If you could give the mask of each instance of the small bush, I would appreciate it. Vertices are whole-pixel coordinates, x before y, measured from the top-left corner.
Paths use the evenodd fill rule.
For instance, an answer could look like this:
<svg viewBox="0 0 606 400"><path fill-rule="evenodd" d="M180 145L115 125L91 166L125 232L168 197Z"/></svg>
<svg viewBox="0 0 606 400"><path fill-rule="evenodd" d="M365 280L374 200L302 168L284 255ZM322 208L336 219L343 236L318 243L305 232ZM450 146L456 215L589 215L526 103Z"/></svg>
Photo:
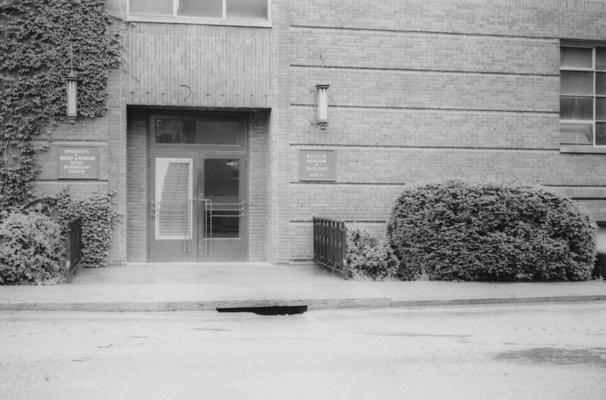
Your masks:
<svg viewBox="0 0 606 400"><path fill-rule="evenodd" d="M398 261L390 247L386 245L385 241L381 241L367 233L358 229L353 229L348 231L347 242L347 251L345 259L345 264L346 272L350 273L353 278L358 279L373 279L380 280L391 279L395 277L398 266Z"/></svg>
<svg viewBox="0 0 606 400"><path fill-rule="evenodd" d="M587 214L573 201L548 192L542 188L511 184L480 183L457 181L449 181L442 183L428 184L406 188L396 201L387 228L387 239L401 263L401 270L412 279L424 275L434 280L530 281L573 280L584 280L590 278L594 260L596 225Z"/></svg>
<svg viewBox="0 0 606 400"><path fill-rule="evenodd" d="M58 282L64 278L64 263L63 254L64 244L62 240L59 225L47 217L38 213L26 214L14 212L5 216L0 224L0 284L15 284L28 283L32 284Z"/></svg>
<svg viewBox="0 0 606 400"><path fill-rule="evenodd" d="M94 268L107 266L112 237L113 230L118 220L118 214L115 212L111 194L101 194L95 193L83 200L74 200L68 191L65 190L57 196L55 206L59 222L62 227L67 227L67 223L74 218L80 216L82 217L82 255L81 266L85 268Z"/></svg>
<svg viewBox="0 0 606 400"><path fill-rule="evenodd" d="M82 255L81 266L87 268L94 268L106 266L108 262L109 249L111 244L113 230L118 222L118 215L114 209L113 194L105 194L93 193L90 197L80 200L73 198L67 188L57 194L52 196L38 197L25 207L29 210L34 210L49 216L54 220L58 222L62 230L62 234L66 234L68 222L77 217L82 217Z"/></svg>

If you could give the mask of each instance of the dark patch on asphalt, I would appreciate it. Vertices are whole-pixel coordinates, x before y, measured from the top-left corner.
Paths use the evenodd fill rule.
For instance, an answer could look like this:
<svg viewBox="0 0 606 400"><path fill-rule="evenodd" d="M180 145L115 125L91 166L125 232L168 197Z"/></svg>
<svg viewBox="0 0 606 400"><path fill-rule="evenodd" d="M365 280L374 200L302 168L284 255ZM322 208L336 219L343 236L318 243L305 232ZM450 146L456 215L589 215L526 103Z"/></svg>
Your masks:
<svg viewBox="0 0 606 400"><path fill-rule="evenodd" d="M498 354L495 358L498 360L506 360L533 363L548 363L560 365L567 365L580 364L593 365L606 368L606 348L569 349L561 348L548 348L535 348L524 350L510 351Z"/></svg>
<svg viewBox="0 0 606 400"><path fill-rule="evenodd" d="M299 305L297 306L261 306L239 307L218 307L216 310L221 313L239 313L243 312L266 316L292 315L305 313L308 309L307 305Z"/></svg>

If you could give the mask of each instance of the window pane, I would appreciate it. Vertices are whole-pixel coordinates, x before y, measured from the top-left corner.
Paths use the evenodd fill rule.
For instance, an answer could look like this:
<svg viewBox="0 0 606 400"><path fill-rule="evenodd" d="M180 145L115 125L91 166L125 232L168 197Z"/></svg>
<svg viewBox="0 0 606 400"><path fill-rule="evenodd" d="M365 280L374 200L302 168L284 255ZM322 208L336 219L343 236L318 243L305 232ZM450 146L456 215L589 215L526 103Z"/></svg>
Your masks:
<svg viewBox="0 0 606 400"><path fill-rule="evenodd" d="M206 159L204 162L204 197L212 201L212 210L207 210L207 221L212 222L205 232L212 231L212 238L237 238L239 234L240 208L239 185L239 178L240 164L238 159Z"/></svg>
<svg viewBox="0 0 606 400"><path fill-rule="evenodd" d="M561 123L560 126L560 144L565 145L589 145L593 143L592 134L592 124L583 124Z"/></svg>
<svg viewBox="0 0 606 400"><path fill-rule="evenodd" d="M560 81L561 83L561 94L568 95L593 95L593 72L561 71Z"/></svg>
<svg viewBox="0 0 606 400"><path fill-rule="evenodd" d="M172 143L176 144L181 143L194 143L195 133L195 125L194 121L185 120L167 119L157 119L155 129L156 127L155 134L156 142L167 144Z"/></svg>
<svg viewBox="0 0 606 400"><path fill-rule="evenodd" d="M192 189L192 159L180 159L157 158L156 163L155 178L156 176L155 205L156 209L155 232L156 239L186 239L191 238L192 228L192 209L191 205Z"/></svg>
<svg viewBox="0 0 606 400"><path fill-rule="evenodd" d="M596 69L601 70L606 70L606 48L602 47L598 47L597 49L596 47Z"/></svg>
<svg viewBox="0 0 606 400"><path fill-rule="evenodd" d="M179 0L178 15L188 16L209 17L213 17L222 18L222 0Z"/></svg>
<svg viewBox="0 0 606 400"><path fill-rule="evenodd" d="M602 120L606 121L606 98L596 98L596 119L598 120Z"/></svg>
<svg viewBox="0 0 606 400"><path fill-rule="evenodd" d="M195 136L194 143L203 144L213 144L234 145L238 144L238 138L240 130L240 123L237 121L207 121L204 120L195 122Z"/></svg>
<svg viewBox="0 0 606 400"><path fill-rule="evenodd" d="M596 94L601 95L606 95L606 73L597 73L596 76Z"/></svg>
<svg viewBox="0 0 606 400"><path fill-rule="evenodd" d="M593 97L561 97L560 106L560 117L563 119L592 120L593 118Z"/></svg>
<svg viewBox="0 0 606 400"><path fill-rule="evenodd" d="M155 133L156 143L169 144L198 144L221 145L237 145L240 133L240 122L237 120L196 120L162 119L157 119L155 125Z"/></svg>
<svg viewBox="0 0 606 400"><path fill-rule="evenodd" d="M596 126L596 145L606 145L606 123L597 123Z"/></svg>
<svg viewBox="0 0 606 400"><path fill-rule="evenodd" d="M562 67L577 68L592 68L592 48L587 48L561 47L561 57L560 61Z"/></svg>
<svg viewBox="0 0 606 400"><path fill-rule="evenodd" d="M257 18L268 19L267 0L227 0L227 17L246 18Z"/></svg>
<svg viewBox="0 0 606 400"><path fill-rule="evenodd" d="M129 9L130 14L172 15L173 13L173 0L130 0L129 5L130 11Z"/></svg>

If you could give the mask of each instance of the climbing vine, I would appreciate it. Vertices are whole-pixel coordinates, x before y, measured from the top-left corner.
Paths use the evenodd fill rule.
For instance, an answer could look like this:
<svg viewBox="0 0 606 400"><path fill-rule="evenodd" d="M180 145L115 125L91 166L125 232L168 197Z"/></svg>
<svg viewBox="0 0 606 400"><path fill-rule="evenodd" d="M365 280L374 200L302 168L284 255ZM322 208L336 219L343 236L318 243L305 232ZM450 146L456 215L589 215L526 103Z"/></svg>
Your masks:
<svg viewBox="0 0 606 400"><path fill-rule="evenodd" d="M39 168L34 155L41 150L35 146L35 138L45 132L54 123L65 119L66 91L66 78L72 68L78 75L78 113L80 118L93 118L102 116L106 110L108 72L119 67L121 59L121 49L118 32L112 29L112 16L106 11L106 0L0 0L0 209L11 209L26 203L31 199L33 183Z"/></svg>

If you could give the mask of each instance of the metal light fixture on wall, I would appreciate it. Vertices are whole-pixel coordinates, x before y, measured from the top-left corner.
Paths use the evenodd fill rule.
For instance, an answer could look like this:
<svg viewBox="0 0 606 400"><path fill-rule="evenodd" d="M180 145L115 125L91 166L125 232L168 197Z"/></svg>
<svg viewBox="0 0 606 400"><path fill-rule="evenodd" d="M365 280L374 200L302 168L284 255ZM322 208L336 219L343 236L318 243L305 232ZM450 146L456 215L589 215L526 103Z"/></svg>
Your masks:
<svg viewBox="0 0 606 400"><path fill-rule="evenodd" d="M73 58L74 60L73 46L70 45L70 72L67 77L67 107L66 112L71 124L74 124L77 117L77 75L73 68Z"/></svg>
<svg viewBox="0 0 606 400"><path fill-rule="evenodd" d="M77 75L72 69L69 74L67 78L67 115L69 119L71 124L75 123L77 116Z"/></svg>
<svg viewBox="0 0 606 400"><path fill-rule="evenodd" d="M317 84L316 87L316 96L317 118L316 122L319 127L323 130L325 130L328 124L328 95L327 93L329 86L328 84Z"/></svg>

